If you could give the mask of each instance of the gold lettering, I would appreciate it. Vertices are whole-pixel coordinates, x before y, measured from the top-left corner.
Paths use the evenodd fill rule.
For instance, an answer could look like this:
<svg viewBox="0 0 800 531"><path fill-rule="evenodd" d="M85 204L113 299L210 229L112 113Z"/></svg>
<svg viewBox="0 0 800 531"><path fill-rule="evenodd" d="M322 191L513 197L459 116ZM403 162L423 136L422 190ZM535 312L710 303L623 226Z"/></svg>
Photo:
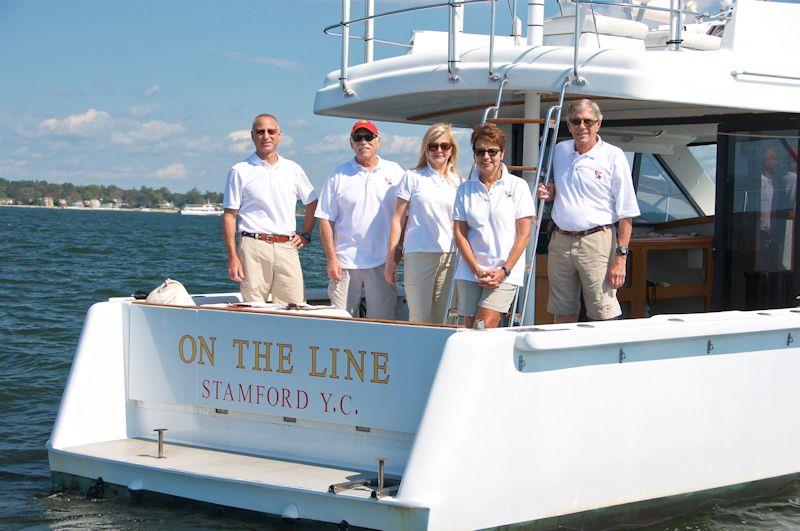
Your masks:
<svg viewBox="0 0 800 531"><path fill-rule="evenodd" d="M233 339L233 345L238 347L238 359L237 363L236 368L240 369L244 369L243 360L243 352L244 348L249 348L249 341L240 339Z"/></svg>
<svg viewBox="0 0 800 531"><path fill-rule="evenodd" d="M254 365L252 370L257 371L262 370L266 372L272 372L271 365L271 349L272 343L268 342L252 341L255 348L254 359ZM265 361L265 365L264 369L261 369L260 361L263 359ZM263 344L266 348L266 352L262 353L260 349Z"/></svg>
<svg viewBox="0 0 800 531"><path fill-rule="evenodd" d="M291 362L291 358L293 345L289 344L278 343L278 349L279 361L278 368L277 372L284 374L292 374L293 370L293 366ZM288 362L288 369L285 368L284 362Z"/></svg>
<svg viewBox="0 0 800 531"><path fill-rule="evenodd" d="M388 384L390 376L388 373L388 353L380 352L372 352L373 362L373 376L370 382L375 383ZM379 378L379 371L382 371L385 376L384 379ZM382 362L378 362L379 358L383 360Z"/></svg>
<svg viewBox="0 0 800 531"><path fill-rule="evenodd" d="M212 336L209 337L210 343L211 344L210 349L203 336L198 336L200 343L200 354L198 364L204 364L204 353L207 358L209 362L213 367L214 364L214 353L215 343L216 337Z"/></svg>
<svg viewBox="0 0 800 531"><path fill-rule="evenodd" d="M337 368L337 355L339 349L335 348L330 348L331 358L331 368L330 379L339 379Z"/></svg>
<svg viewBox="0 0 800 531"><path fill-rule="evenodd" d="M317 352L319 348L318 346L309 346L311 353L311 370L308 376L317 377L325 377L327 373L327 367L321 372L317 371L316 364L316 358Z"/></svg>
<svg viewBox="0 0 800 531"><path fill-rule="evenodd" d="M347 356L347 374L344 380L353 380L351 373L351 366L355 369L357 375L362 382L364 381L364 362L366 351L357 351L360 356L360 364L359 364L350 350L343 349Z"/></svg>
<svg viewBox="0 0 800 531"><path fill-rule="evenodd" d="M179 356L182 361L186 364L191 364L195 360L197 347L195 339L190 335L186 334L179 341ZM184 346L187 339L191 345L191 357L187 359L184 352Z"/></svg>

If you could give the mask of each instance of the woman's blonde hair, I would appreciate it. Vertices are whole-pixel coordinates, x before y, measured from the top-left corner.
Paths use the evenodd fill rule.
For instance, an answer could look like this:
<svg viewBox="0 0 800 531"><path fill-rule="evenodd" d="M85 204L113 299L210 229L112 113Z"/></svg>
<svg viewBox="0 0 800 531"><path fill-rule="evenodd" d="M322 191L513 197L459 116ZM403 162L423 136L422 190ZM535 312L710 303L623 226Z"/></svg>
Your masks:
<svg viewBox="0 0 800 531"><path fill-rule="evenodd" d="M438 123L432 125L426 132L422 140L418 162L414 169L419 169L423 168L428 164L427 151L427 145L440 136L444 136L446 141L451 144L450 156L447 161L446 170L450 173L460 175L457 168L458 147L450 124L442 123Z"/></svg>

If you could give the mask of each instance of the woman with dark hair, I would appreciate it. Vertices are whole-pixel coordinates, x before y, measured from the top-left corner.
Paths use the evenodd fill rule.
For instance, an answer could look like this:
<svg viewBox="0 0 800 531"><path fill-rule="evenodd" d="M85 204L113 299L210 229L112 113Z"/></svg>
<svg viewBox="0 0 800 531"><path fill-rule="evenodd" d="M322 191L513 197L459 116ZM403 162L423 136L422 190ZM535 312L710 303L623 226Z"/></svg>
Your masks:
<svg viewBox="0 0 800 531"><path fill-rule="evenodd" d="M404 230L404 282L410 322L443 322L447 300L447 290L452 280L453 264L451 215L457 188L461 181L457 168L458 147L449 124L439 123L430 127L423 138L417 166L407 171L400 182L396 194L396 207L391 223L385 273L386 281L396 285L398 247Z"/></svg>
<svg viewBox="0 0 800 531"><path fill-rule="evenodd" d="M518 287L523 286L525 265L524 252L529 239L532 220L535 215L535 205L528 185L524 180L509 173L502 161L505 151L505 135L501 129L490 123L478 127L473 133L471 139L477 173L458 187L453 213L455 242L462 256L455 273L458 290L458 314L464 318L466 327L472 327L481 320L486 328L496 327L502 315L508 312Z"/></svg>

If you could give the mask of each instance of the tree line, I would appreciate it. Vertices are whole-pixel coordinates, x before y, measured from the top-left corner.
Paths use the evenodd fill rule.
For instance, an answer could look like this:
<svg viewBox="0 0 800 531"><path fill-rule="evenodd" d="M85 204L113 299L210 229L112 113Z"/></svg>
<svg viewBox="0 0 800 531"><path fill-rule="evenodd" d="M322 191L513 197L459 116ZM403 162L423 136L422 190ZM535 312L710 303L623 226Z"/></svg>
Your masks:
<svg viewBox="0 0 800 531"><path fill-rule="evenodd" d="M195 187L185 193L173 192L164 187L155 189L144 186L138 189L124 189L114 185L75 185L71 183L49 183L45 181L11 181L0 178L0 199L11 198L15 204L28 205L42 205L45 197L51 197L56 205L63 199L70 205L81 201L98 200L102 203L122 203L132 208L155 208L168 202L179 208L187 204L222 203L223 193L207 191L203 194Z"/></svg>

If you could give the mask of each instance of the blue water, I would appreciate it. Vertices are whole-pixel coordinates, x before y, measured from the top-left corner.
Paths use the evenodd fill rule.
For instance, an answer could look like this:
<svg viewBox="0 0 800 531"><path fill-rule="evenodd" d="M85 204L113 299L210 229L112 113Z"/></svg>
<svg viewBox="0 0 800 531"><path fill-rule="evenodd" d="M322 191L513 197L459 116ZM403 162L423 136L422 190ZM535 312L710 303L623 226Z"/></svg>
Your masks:
<svg viewBox="0 0 800 531"><path fill-rule="evenodd" d="M168 277L180 280L193 293L237 291L236 284L228 280L219 217L191 217L159 213L83 211L49 209L0 208L0 528L210 528L284 528L283 524L258 515L176 500L169 501L116 499L91 501L79 493L52 493L45 448L87 309L95 302L153 288ZM770 497L732 504L721 502L659 524L658 529L800 529L800 486L796 484ZM315 233L315 242L301 253L307 287L325 287L325 264Z"/></svg>

